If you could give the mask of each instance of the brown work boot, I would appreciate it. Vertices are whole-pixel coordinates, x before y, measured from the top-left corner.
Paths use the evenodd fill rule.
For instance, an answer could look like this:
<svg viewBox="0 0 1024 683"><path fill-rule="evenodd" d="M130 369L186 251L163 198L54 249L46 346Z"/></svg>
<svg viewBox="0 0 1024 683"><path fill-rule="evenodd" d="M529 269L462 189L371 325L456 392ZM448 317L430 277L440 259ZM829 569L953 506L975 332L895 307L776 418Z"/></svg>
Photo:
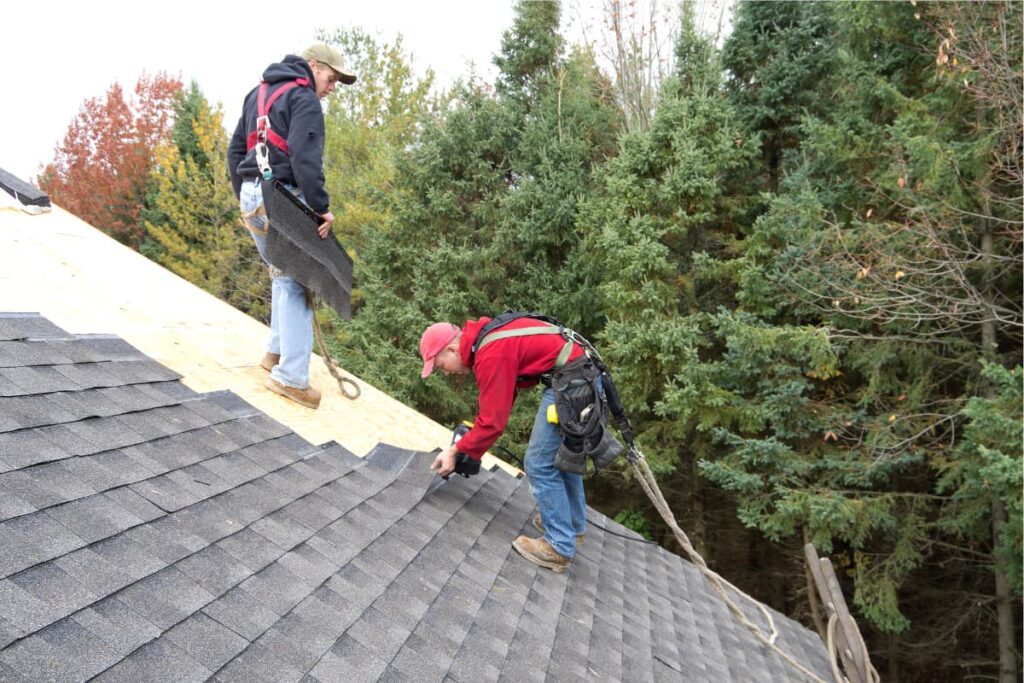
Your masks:
<svg viewBox="0 0 1024 683"><path fill-rule="evenodd" d="M538 511L533 517L532 522L535 529L537 529L540 533L544 534L545 530L540 513ZM578 534L575 541L577 549L583 546L585 538L585 534Z"/></svg>
<svg viewBox="0 0 1024 683"><path fill-rule="evenodd" d="M308 387L304 389L299 389L285 385L267 376L264 382L264 386L272 392L296 402L308 408L315 409L319 406L321 398L321 392L313 387Z"/></svg>
<svg viewBox="0 0 1024 683"><path fill-rule="evenodd" d="M272 368L280 362L280 354L267 352L262 359L259 365L268 372L272 371Z"/></svg>
<svg viewBox="0 0 1024 683"><path fill-rule="evenodd" d="M515 539L513 546L524 558L536 564L550 569L556 573L563 573L571 562L571 558L563 556L556 552L544 538L535 539L522 535Z"/></svg>

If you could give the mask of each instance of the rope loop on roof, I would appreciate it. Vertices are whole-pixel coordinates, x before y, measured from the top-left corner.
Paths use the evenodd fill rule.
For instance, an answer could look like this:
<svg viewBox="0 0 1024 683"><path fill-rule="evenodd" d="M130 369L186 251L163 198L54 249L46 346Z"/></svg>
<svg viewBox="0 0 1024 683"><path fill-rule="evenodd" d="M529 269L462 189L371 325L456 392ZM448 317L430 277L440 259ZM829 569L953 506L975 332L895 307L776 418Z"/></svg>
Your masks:
<svg viewBox="0 0 1024 683"><path fill-rule="evenodd" d="M357 399L361 394L361 390L357 383L351 378L341 375L327 348L319 322L316 317L315 311L314 298L311 290L307 289L307 298L314 311L312 324L315 337L323 359L327 367L329 372L338 382L339 390L342 395L351 400ZM351 390L346 388L346 384L351 385Z"/></svg>

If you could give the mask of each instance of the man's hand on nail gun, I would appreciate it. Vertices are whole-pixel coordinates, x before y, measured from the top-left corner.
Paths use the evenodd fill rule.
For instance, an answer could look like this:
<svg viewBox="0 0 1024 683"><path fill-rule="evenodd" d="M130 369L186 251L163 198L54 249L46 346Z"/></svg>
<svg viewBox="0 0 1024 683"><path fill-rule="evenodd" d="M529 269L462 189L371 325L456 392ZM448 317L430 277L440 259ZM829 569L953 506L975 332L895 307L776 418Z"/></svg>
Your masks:
<svg viewBox="0 0 1024 683"><path fill-rule="evenodd" d="M438 475L442 477L446 477L454 471L455 467L457 448L457 444L453 444L438 455L432 463L430 467L431 470L436 470Z"/></svg>

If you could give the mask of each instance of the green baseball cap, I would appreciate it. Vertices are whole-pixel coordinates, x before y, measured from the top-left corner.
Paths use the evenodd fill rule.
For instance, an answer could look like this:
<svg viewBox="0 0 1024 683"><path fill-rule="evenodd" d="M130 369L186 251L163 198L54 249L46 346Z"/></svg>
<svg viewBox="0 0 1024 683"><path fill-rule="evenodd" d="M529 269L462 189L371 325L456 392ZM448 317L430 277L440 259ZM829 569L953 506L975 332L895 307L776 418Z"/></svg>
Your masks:
<svg viewBox="0 0 1024 683"><path fill-rule="evenodd" d="M339 75L339 80L345 84L353 84L357 79L355 75L344 68L342 55L338 50L324 43L315 43L303 51L301 55L305 60L314 60L320 63L327 65Z"/></svg>

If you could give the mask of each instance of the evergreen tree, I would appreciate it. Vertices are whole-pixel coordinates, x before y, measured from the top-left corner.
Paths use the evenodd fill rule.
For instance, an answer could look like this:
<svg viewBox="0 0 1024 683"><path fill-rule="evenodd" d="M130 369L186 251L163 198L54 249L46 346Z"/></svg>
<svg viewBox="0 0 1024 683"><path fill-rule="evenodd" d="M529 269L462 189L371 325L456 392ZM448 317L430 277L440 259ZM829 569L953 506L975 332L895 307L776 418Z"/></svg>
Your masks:
<svg viewBox="0 0 1024 683"><path fill-rule="evenodd" d="M501 96L528 108L536 101L542 89L546 88L548 80L564 47L564 40L559 33L561 6L559 2L540 2L520 1L517 5L512 27L503 33L500 53L493 58L500 71L496 84L497 91Z"/></svg>
<svg viewBox="0 0 1024 683"><path fill-rule="evenodd" d="M343 342L347 365L446 423L473 414L473 391L434 379L422 383L417 374L416 342L424 326L439 319L457 322L511 308L547 311L576 326L583 322L578 300L588 297L584 280L592 274L571 267L580 237L577 219L580 202L593 185L592 171L614 150L615 110L601 98L600 76L588 53L561 56L557 4L522 2L496 61L502 68L496 92L475 81L458 85L446 98L446 110L423 120L417 143L409 147L398 163L388 228L369 237L361 282L366 300ZM517 414L508 433L510 443L524 442L528 418Z"/></svg>
<svg viewBox="0 0 1024 683"><path fill-rule="evenodd" d="M852 579L854 603L868 623L887 636L892 676L901 664L960 675L963 665L984 671L986 658L1001 660L1002 677L1015 668L1013 650L994 651L989 624L999 621L999 641L1015 643L1011 590L1019 596L1020 534L1006 525L1020 507L1019 451L980 441L975 421L1020 435L1020 404L979 360L1011 367L1021 358L1021 259L1019 177L1007 163L1006 146L1019 137L1019 110L993 94L1014 89L989 78L997 70L1020 89L1020 5L991 3L973 12L945 4L919 6L832 4L836 69L819 87L836 106L798 122L800 158L743 245L741 259L714 265L738 274L737 304L775 326L810 325L819 332L826 373L810 364L804 374L815 381L813 391L801 392L811 409L801 426L776 417L751 432L719 412L721 380L702 386L700 365L689 369L697 378L686 383L727 451L704 467L708 477L739 495L743 520L780 540L802 529L821 550L834 553ZM761 390L752 406L774 416L785 405ZM977 570L979 559L992 558L993 545L1003 550L989 564L996 581ZM954 644L962 650L963 659L937 662ZM972 51L948 37L976 37ZM991 478L981 487L967 473L983 473ZM980 61L1010 62L984 72ZM990 604L975 599L981 591L996 595ZM952 627L942 619L952 609L959 616ZM927 651L894 644L931 643ZM747 377L739 386L766 386Z"/></svg>
<svg viewBox="0 0 1024 683"><path fill-rule="evenodd" d="M829 105L829 98L818 89L831 69L829 38L831 34L828 4L823 2L794 0L747 0L738 3L731 33L723 46L722 60L729 77L726 84L741 118L750 132L760 134L763 159L762 189L775 193L783 171L784 155L799 146L798 122L805 113L815 114Z"/></svg>
<svg viewBox="0 0 1024 683"><path fill-rule="evenodd" d="M493 310L508 308L544 310L586 335L595 331L604 323L597 288L602 276L580 250L581 242L586 239L588 227L579 223L582 204L597 190L597 169L617 152L616 134L618 121L613 103L598 93L605 92L602 77L588 52L573 51L568 57L558 62L551 74L543 79L544 87L529 116L517 119L511 111L511 123L520 132L511 159L513 170L493 236L482 256L497 267L498 277L488 283Z"/></svg>
<svg viewBox="0 0 1024 683"><path fill-rule="evenodd" d="M703 496L695 464L715 447L679 407L680 377L707 352L709 329L715 325L717 307L730 301L728 290L694 277L694 252L733 254L742 227L736 224L744 180L754 166L757 139L745 138L733 106L721 95L716 55L710 40L695 29L691 8L683 13L677 53L689 56L678 61L677 77L666 82L649 133L629 133L622 138L619 155L608 163L602 195L588 204L586 255L600 264L602 308L608 322L599 336L602 353L613 369L645 453L662 475L662 487L671 490L692 527L696 547L701 551L706 536Z"/></svg>
<svg viewBox="0 0 1024 683"><path fill-rule="evenodd" d="M350 323L342 329L340 355L347 368L378 386L387 386L394 397L416 406L439 421L451 423L464 418L471 409L469 399L452 392L449 385L436 379L423 383L418 376L422 363L416 353L419 334L431 321L460 318L489 308L480 283L488 280L491 265L480 257L498 214L498 199L506 188L505 131L501 107L477 85L459 86L453 94L453 107L441 118L424 120L419 143L399 157L387 228L368 233L360 279L365 301Z"/></svg>
<svg viewBox="0 0 1024 683"><path fill-rule="evenodd" d="M171 140L178 149L182 158L190 158L196 162L198 169L205 172L210 172L209 160L202 148L202 142L196 130L195 122L204 116L208 116L209 105L206 101L197 82L193 80L189 88L183 92L181 98L175 108L175 121L171 133Z"/></svg>

